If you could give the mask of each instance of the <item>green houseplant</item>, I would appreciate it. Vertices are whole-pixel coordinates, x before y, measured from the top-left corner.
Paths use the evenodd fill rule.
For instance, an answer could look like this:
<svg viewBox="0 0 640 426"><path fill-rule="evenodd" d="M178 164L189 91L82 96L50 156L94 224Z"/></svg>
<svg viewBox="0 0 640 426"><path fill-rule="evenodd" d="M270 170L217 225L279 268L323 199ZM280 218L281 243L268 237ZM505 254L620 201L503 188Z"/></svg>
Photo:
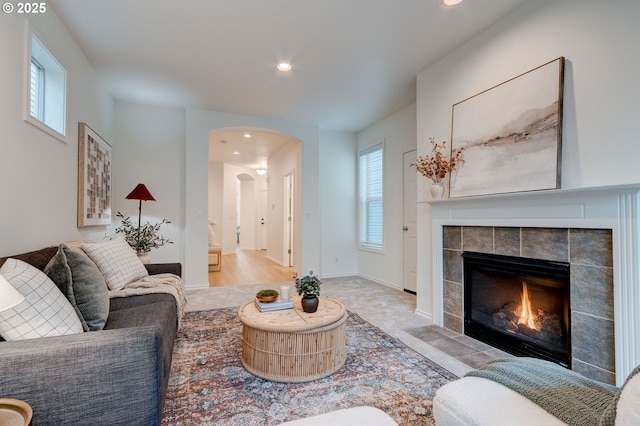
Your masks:
<svg viewBox="0 0 640 426"><path fill-rule="evenodd" d="M301 302L304 312L311 313L315 312L317 309L319 304L320 286L321 282L318 277L313 275L313 271L310 271L309 274L301 278L297 277L295 282L296 290L298 294L303 296Z"/></svg>
<svg viewBox="0 0 640 426"><path fill-rule="evenodd" d="M167 244L173 244L173 242L161 235L159 231L162 225L171 223L169 220L165 219L158 223L154 224L149 223L139 226L134 225L129 216L125 217L121 212L117 212L116 216L121 219L121 225L115 229L116 234L123 234L124 238L131 247L140 255L148 254L151 249L161 247Z"/></svg>

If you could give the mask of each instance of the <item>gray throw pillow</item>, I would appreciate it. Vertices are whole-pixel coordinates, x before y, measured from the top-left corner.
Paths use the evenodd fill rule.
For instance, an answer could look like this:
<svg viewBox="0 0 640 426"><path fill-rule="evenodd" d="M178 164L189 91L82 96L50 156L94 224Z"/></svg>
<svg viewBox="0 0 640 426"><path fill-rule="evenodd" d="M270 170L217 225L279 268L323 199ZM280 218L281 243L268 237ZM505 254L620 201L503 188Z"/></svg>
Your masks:
<svg viewBox="0 0 640 426"><path fill-rule="evenodd" d="M97 267L85 254L76 252L63 243L49 265L48 276L56 284L69 300L76 311L85 331L94 331L101 330L105 325L109 312L109 300L108 289L104 277Z"/></svg>

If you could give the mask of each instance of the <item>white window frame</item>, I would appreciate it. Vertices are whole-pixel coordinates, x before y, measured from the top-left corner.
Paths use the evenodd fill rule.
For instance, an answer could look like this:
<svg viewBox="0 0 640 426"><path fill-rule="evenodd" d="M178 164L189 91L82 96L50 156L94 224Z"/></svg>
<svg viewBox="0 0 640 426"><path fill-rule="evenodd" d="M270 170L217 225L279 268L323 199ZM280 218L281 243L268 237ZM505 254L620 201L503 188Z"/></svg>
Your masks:
<svg viewBox="0 0 640 426"><path fill-rule="evenodd" d="M44 44L43 39L27 21L26 25L25 56L25 87L24 120L63 142L67 143L67 93L68 89L67 78L67 71L48 47ZM41 92L35 94L41 104L37 117L31 114L32 87L31 66L34 60L43 71L42 80L39 86Z"/></svg>
<svg viewBox="0 0 640 426"><path fill-rule="evenodd" d="M374 145L359 151L358 156L358 241L360 250L371 251L380 253L384 251L384 140ZM367 188L372 184L363 173L363 169L364 165L363 161L366 156L379 151L381 153L380 176L380 193L373 196L369 194ZM367 226L372 224L368 221L367 206L372 200L372 198L379 198L381 212L380 213L380 221L379 242L369 240L367 236Z"/></svg>

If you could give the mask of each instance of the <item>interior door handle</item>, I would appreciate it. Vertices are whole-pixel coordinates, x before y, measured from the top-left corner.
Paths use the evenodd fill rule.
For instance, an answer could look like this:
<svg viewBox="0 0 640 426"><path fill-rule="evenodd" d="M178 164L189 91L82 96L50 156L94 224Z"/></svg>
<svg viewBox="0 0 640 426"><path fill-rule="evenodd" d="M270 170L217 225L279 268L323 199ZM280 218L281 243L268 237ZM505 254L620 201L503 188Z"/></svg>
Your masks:
<svg viewBox="0 0 640 426"><path fill-rule="evenodd" d="M408 227L407 226L403 226L402 229L404 231L408 231Z"/></svg>

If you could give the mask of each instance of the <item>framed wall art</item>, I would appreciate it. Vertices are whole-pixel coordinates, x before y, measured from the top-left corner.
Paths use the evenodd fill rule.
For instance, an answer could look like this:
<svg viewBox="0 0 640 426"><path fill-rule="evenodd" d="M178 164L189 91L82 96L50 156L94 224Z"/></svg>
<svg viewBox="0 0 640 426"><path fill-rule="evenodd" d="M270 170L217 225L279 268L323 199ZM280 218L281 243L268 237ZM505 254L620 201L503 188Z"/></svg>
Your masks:
<svg viewBox="0 0 640 426"><path fill-rule="evenodd" d="M452 174L450 181L450 198L551 189L559 189L560 183L564 57L556 59L453 105L451 145L452 153L463 147L463 162Z"/></svg>
<svg viewBox="0 0 640 426"><path fill-rule="evenodd" d="M77 217L78 227L82 227L111 224L112 214L111 210L112 206L111 180L112 174L112 147L85 123L79 123L78 168L78 208Z"/></svg>

